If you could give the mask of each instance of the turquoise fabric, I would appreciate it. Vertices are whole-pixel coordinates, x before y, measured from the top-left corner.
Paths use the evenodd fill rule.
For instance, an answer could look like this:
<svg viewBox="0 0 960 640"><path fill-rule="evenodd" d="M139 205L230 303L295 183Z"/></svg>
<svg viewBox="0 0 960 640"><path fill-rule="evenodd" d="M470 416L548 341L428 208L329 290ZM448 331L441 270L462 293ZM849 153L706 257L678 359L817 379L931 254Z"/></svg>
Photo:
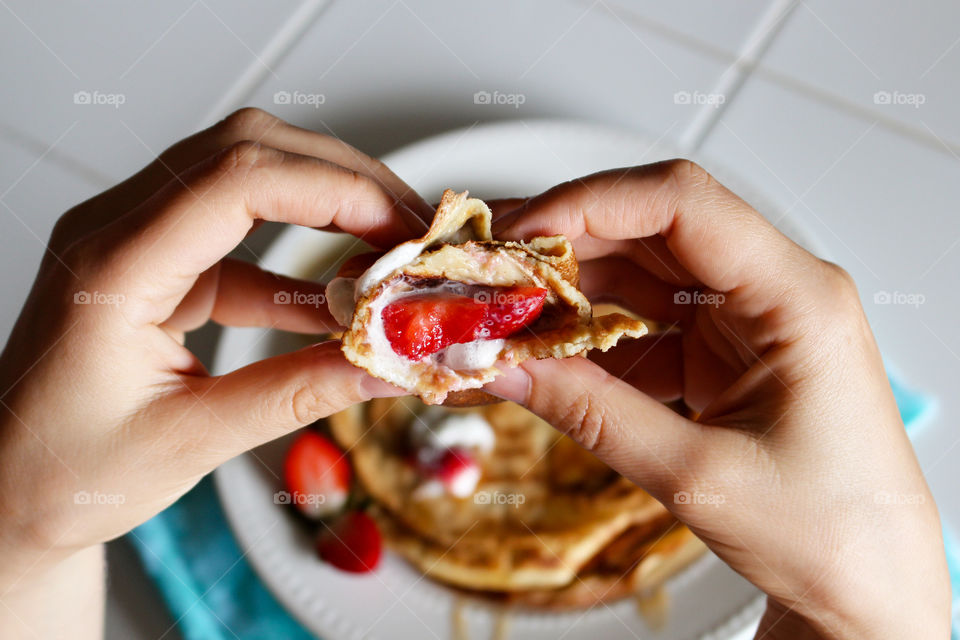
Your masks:
<svg viewBox="0 0 960 640"><path fill-rule="evenodd" d="M157 584L185 640L231 640L264 639L309 640L313 636L285 611L261 582L239 548L226 520L215 491L212 479L209 475L168 509L138 527L127 536L138 552L147 572Z"/></svg>
<svg viewBox="0 0 960 640"><path fill-rule="evenodd" d="M310 639L311 635L287 613L267 590L243 555L230 530L216 495L211 478L207 477L176 503L129 534L128 538L138 552L148 573L157 584L168 607L186 640L216 640L278 638L289 640ZM911 390L892 375L891 382L908 433L913 436L934 407L933 399ZM951 533L945 529L944 534L954 593L954 625L953 640L960 640L960 547Z"/></svg>

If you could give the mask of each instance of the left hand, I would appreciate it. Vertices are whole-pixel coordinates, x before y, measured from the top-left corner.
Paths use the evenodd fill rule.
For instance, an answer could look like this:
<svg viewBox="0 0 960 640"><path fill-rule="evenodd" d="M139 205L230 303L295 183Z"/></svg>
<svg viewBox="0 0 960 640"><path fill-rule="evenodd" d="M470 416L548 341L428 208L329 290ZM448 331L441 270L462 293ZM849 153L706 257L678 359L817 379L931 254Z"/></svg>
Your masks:
<svg viewBox="0 0 960 640"><path fill-rule="evenodd" d="M217 465L242 452L355 403L399 391L348 364L334 341L264 360L222 376L211 376L184 344L184 334L208 322L319 333L336 326L323 305L274 304L276 291L323 295L322 285L278 276L225 256L262 220L344 231L377 246L389 246L422 233L431 208L382 164L335 139L299 129L257 110L243 110L205 131L177 144L129 180L71 210L57 223L36 281L0 361L0 516L0 590L8 607L0 611L0 629L38 624L43 638L66 630L47 632L35 594L57 597L57 567L136 526L169 505ZM70 579L87 592L99 591L74 572ZM93 571L96 561L81 563Z"/></svg>

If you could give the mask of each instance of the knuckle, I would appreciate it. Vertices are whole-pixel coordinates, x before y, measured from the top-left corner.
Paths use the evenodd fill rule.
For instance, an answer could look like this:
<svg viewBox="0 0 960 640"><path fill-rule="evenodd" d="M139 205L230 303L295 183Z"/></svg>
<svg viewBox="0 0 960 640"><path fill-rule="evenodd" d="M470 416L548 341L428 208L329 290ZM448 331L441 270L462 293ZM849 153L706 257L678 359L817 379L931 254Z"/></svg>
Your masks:
<svg viewBox="0 0 960 640"><path fill-rule="evenodd" d="M244 139L232 143L218 154L215 163L218 170L224 172L231 172L241 169L247 170L257 165L261 160L263 153L263 147L260 143L250 140Z"/></svg>
<svg viewBox="0 0 960 640"><path fill-rule="evenodd" d="M81 216L77 208L73 208L65 213L56 221L50 235L48 246L51 251L63 251L79 238L80 234L80 229L79 224L81 220Z"/></svg>
<svg viewBox="0 0 960 640"><path fill-rule="evenodd" d="M248 138L259 138L265 132L276 125L280 120L271 114L261 109L253 107L245 107L233 112L218 125L218 129L224 136L227 143Z"/></svg>
<svg viewBox="0 0 960 640"><path fill-rule="evenodd" d="M859 310L861 306L859 294L855 280L845 269L833 263L824 261L825 273L824 284L825 294L822 304L845 316L850 316L852 311Z"/></svg>
<svg viewBox="0 0 960 640"><path fill-rule="evenodd" d="M609 415L602 403L598 402L590 392L584 391L577 394L566 406L560 417L560 423L569 435L582 446L589 451L594 452L603 450L614 426L609 419Z"/></svg>
<svg viewBox="0 0 960 640"><path fill-rule="evenodd" d="M712 175L700 165L691 160L683 158L674 158L663 163L667 179L674 182L681 187L706 187L716 182Z"/></svg>
<svg viewBox="0 0 960 640"><path fill-rule="evenodd" d="M298 425L305 425L329 414L330 401L329 392L325 392L316 385L308 382L301 385L292 392L288 402L291 415Z"/></svg>
<svg viewBox="0 0 960 640"><path fill-rule="evenodd" d="M850 292L856 292L857 286L855 281L851 274L842 267L834 263L827 261L822 261L826 268L830 278L831 284L837 291Z"/></svg>

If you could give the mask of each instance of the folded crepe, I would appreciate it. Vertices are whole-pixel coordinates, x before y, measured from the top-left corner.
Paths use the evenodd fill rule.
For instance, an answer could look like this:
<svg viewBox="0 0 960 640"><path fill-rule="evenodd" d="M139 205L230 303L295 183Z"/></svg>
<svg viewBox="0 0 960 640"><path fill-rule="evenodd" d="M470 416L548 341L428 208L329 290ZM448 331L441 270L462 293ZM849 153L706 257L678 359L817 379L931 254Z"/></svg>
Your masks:
<svg viewBox="0 0 960 640"><path fill-rule="evenodd" d="M442 404L450 393L460 396L462 406L481 400L475 391L501 373L495 365L515 366L529 358L563 358L582 354L591 349L609 350L622 337L640 337L648 331L643 321L617 313L594 317L590 302L578 289L578 265L570 242L563 236L536 237L526 242L502 242L491 238L491 210L481 201L446 189L428 233L420 239L408 241L377 257L360 275L355 261L347 265L327 287L328 305L333 316L348 329L342 337L342 351L350 362L375 376L417 395L427 404Z"/></svg>

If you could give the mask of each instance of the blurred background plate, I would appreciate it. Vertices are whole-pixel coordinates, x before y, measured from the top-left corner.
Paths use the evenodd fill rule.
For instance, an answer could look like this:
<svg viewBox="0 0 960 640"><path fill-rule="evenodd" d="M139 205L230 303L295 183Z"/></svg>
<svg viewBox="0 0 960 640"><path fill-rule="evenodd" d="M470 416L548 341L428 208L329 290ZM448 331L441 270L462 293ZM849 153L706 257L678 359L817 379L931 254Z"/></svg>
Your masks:
<svg viewBox="0 0 960 640"><path fill-rule="evenodd" d="M567 614L506 613L455 593L426 579L389 552L377 573L358 577L332 569L317 560L310 537L285 507L274 503L273 494L282 488L279 473L286 437L231 460L216 471L217 488L231 526L250 562L280 602L310 630L326 639L411 637L465 640L479 638L579 638L618 637L696 639L748 638L764 605L758 591L711 554L703 558L667 584L669 606L664 624L654 632L632 599ZM671 147L634 132L582 122L543 120L477 125L426 139L384 157L386 164L429 201L437 201L443 189L468 190L478 198L534 194L557 183L606 168L642 164L677 156ZM260 263L267 269L290 275L329 280L344 257L364 249L364 245L350 237L290 226L278 236ZM226 328L213 361L216 374L308 344L304 338L260 329ZM791 218L771 208L760 190L713 163L703 162L716 176L765 214L798 243L823 257L823 247Z"/></svg>

